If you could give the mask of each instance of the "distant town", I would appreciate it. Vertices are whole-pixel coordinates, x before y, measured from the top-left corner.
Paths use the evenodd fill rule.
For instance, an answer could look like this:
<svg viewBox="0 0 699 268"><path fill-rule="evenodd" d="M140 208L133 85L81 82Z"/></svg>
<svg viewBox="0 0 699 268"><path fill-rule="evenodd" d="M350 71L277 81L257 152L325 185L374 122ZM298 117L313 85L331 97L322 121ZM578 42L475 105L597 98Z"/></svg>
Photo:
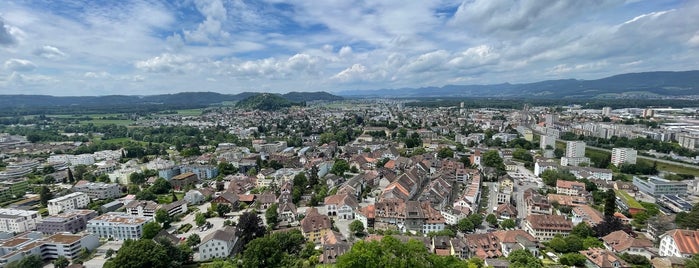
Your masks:
<svg viewBox="0 0 699 268"><path fill-rule="evenodd" d="M514 108L473 108L463 102L452 106L426 105L403 99L354 99L272 103L254 98L265 106L215 106L202 108L86 114L77 112L6 116L0 122L0 267L272 267L699 267L699 184L699 107L630 107L629 101L619 107L588 108L584 104L536 106L523 101Z"/></svg>

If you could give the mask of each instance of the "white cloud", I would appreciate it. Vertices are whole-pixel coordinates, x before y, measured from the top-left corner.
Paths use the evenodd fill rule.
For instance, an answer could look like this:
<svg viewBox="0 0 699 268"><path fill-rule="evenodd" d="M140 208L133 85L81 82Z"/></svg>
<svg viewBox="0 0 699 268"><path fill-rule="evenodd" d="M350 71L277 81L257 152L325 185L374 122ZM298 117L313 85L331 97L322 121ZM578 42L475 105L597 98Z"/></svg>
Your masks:
<svg viewBox="0 0 699 268"><path fill-rule="evenodd" d="M367 68L361 64L357 63L343 70L332 77L332 79L334 79L344 83L351 82L357 80L364 80L364 75L366 74Z"/></svg>
<svg viewBox="0 0 699 268"><path fill-rule="evenodd" d="M63 59L69 56L66 53L55 47L47 45L41 47L34 50L33 53L34 55L53 60L62 59Z"/></svg>
<svg viewBox="0 0 699 268"><path fill-rule="evenodd" d="M6 61L5 60L4 66L6 70L20 72L26 72L34 70L37 66L35 64L28 60L20 59L10 59Z"/></svg>
<svg viewBox="0 0 699 268"><path fill-rule="evenodd" d="M179 55L166 53L159 56L154 57L143 61L139 61L135 63L135 67L142 70L149 72L162 73L183 73L187 71L190 71L196 68L196 64L192 62L192 57L184 55Z"/></svg>

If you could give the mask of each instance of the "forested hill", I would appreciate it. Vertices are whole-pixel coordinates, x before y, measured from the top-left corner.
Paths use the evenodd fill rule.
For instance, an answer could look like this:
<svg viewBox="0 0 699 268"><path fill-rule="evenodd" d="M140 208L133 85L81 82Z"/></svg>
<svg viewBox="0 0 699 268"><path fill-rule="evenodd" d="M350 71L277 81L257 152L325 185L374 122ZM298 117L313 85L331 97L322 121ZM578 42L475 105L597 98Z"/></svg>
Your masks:
<svg viewBox="0 0 699 268"><path fill-rule="evenodd" d="M103 96L71 96L67 97L59 96L35 95L0 95L0 109L5 108L21 107L25 108L42 107L81 106L90 107L121 106L138 104L172 106L180 105L188 107L204 106L221 103L227 101L240 101L249 97L259 95L260 93L247 92L236 94L223 94L212 92L183 92L183 93L142 96L113 95ZM324 92L292 92L282 95L277 95L289 101L295 102L323 100L340 100L343 98Z"/></svg>

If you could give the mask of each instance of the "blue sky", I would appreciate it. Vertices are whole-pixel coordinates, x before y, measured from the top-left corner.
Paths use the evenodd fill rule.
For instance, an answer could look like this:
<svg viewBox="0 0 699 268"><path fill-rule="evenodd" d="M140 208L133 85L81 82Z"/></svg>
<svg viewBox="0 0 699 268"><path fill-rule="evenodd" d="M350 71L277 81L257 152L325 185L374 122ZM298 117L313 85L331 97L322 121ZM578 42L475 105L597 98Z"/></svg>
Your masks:
<svg viewBox="0 0 699 268"><path fill-rule="evenodd" d="M441 86L449 84L471 84L516 83L565 78L593 79L621 73L662 70L676 71L697 69L699 56L699 1L629 0L596 0L584 1L528 0L406 1L400 0L354 1L325 0L321 1L295 0L190 0L176 1L137 0L103 1L79 0L66 1L38 0L34 1L4 0L0 7L0 94L99 95L117 94L142 95L191 91L239 92L338 91L342 90Z"/></svg>

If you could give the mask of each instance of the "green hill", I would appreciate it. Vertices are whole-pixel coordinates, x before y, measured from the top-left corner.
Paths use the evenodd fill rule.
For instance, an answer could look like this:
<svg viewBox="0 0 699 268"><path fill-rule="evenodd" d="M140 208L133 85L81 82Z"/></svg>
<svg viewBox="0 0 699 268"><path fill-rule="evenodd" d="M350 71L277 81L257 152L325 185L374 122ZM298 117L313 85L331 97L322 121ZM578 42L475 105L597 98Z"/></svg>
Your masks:
<svg viewBox="0 0 699 268"><path fill-rule="evenodd" d="M246 109L269 110L276 110L289 107L296 105L302 106L306 105L302 102L293 102L285 98L278 94L266 93L261 93L259 94L253 95L240 101L236 105L237 108Z"/></svg>

